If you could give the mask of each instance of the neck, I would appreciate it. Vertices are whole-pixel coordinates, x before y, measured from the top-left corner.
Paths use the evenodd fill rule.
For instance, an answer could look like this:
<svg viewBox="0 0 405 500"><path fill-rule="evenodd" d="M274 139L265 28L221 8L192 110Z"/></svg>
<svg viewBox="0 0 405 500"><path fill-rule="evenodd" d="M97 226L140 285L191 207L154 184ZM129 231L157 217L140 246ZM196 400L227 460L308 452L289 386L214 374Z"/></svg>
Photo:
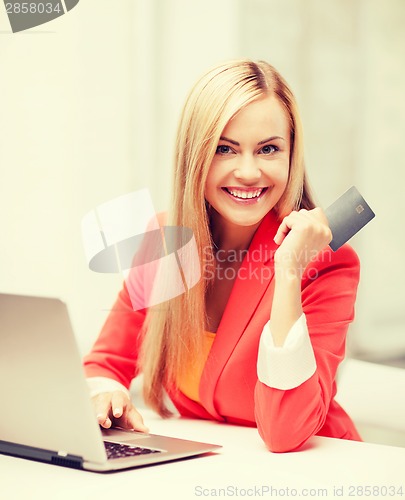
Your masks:
<svg viewBox="0 0 405 500"><path fill-rule="evenodd" d="M260 222L252 226L239 226L226 221L216 213L213 213L211 217L211 226L212 236L215 247L219 250L227 252L231 250L239 251L248 249L255 232L260 224Z"/></svg>

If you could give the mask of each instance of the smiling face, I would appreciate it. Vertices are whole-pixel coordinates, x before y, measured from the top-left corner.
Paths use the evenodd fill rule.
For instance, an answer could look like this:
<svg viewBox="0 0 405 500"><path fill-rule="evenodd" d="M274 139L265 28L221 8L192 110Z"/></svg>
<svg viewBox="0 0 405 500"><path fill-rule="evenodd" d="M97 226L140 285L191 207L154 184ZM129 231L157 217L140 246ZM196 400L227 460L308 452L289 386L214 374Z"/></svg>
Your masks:
<svg viewBox="0 0 405 500"><path fill-rule="evenodd" d="M235 115L228 123L222 132L213 161L210 166L205 186L205 199L213 207L215 224L230 226L253 226L258 224L263 218L279 201L287 185L289 171L290 129L285 111L275 96L271 95L252 102Z"/></svg>

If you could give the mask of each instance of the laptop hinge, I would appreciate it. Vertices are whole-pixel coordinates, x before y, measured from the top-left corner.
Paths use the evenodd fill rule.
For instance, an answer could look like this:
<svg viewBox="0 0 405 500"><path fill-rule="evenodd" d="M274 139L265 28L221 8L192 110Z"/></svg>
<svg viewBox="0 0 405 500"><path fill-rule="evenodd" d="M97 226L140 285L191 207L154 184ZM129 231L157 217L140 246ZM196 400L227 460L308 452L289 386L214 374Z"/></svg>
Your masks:
<svg viewBox="0 0 405 500"><path fill-rule="evenodd" d="M83 458L76 455L71 455L62 451L57 452L8 442L0 440L0 453L22 458L30 459L53 464L78 469L83 469Z"/></svg>

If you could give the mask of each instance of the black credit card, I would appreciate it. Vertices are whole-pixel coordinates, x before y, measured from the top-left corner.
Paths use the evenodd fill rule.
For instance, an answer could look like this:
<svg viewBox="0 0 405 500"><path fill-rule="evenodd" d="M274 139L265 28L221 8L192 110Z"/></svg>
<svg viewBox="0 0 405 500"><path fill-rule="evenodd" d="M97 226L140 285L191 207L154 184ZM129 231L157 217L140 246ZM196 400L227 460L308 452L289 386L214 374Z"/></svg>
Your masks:
<svg viewBox="0 0 405 500"><path fill-rule="evenodd" d="M329 245L333 251L337 250L369 222L376 216L370 207L354 185L328 207L325 211L333 237Z"/></svg>

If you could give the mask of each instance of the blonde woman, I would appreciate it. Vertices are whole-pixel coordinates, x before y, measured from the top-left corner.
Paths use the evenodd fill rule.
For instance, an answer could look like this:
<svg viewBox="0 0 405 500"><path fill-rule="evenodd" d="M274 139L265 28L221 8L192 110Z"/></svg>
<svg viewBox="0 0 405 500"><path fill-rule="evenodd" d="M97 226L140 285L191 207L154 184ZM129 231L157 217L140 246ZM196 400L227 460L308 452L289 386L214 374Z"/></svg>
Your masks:
<svg viewBox="0 0 405 500"><path fill-rule="evenodd" d="M219 65L207 72L194 86L185 104L178 129L174 167L173 200L167 223L192 229L199 253L202 277L196 286L160 307L134 311L125 284L92 350L85 359L85 367L99 424L105 428L116 425L148 432L141 416L131 403L128 389L133 378L141 372L144 376L144 395L146 403L164 417L170 416L167 404L167 395L181 415L256 427L270 451L283 452L297 449L313 435L361 440L351 420L335 400L337 368L344 357L347 329L354 316L354 306L359 276L359 262L353 250L347 244L334 253L328 246L332 236L324 212L316 207L308 187L304 168L302 131L295 99L281 75L268 63L238 60Z"/></svg>

